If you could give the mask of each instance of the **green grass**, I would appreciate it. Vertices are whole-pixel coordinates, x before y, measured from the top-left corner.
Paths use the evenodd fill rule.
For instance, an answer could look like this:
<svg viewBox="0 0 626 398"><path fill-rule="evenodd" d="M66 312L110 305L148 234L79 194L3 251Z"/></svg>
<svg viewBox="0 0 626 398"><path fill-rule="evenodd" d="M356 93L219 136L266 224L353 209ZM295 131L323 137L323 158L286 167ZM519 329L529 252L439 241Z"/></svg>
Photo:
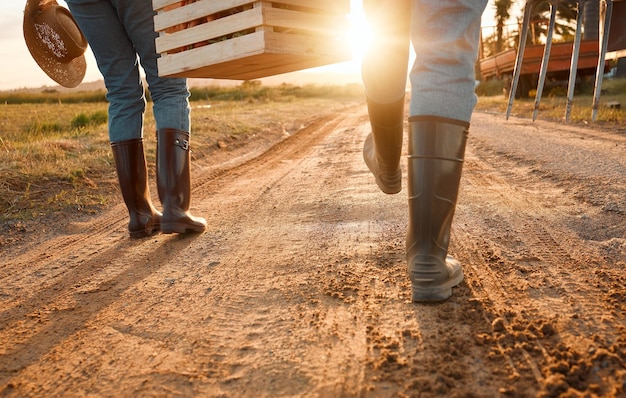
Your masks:
<svg viewBox="0 0 626 398"><path fill-rule="evenodd" d="M42 104L0 105L0 127L3 133L0 142L0 220L32 218L69 205L83 209L100 205L105 202L102 192L94 188L93 178L101 178L110 164L107 153L106 118L103 123L100 116L93 121L86 116L87 124L75 123L84 115L106 115L107 104Z"/></svg>

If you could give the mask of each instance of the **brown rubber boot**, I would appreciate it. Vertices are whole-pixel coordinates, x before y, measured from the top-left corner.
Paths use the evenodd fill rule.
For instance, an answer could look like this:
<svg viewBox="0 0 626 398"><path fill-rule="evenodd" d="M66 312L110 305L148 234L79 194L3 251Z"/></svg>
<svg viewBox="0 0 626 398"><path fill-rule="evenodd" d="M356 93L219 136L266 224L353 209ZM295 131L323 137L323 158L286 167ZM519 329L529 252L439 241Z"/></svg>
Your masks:
<svg viewBox="0 0 626 398"><path fill-rule="evenodd" d="M459 284L463 279L463 272L459 262L447 254L449 243L451 226L457 201L469 124L460 121L431 117L411 117L409 121L409 163L408 168L409 214L409 226L406 240L408 269L412 285L412 301L440 301L451 297L453 287Z"/></svg>
<svg viewBox="0 0 626 398"><path fill-rule="evenodd" d="M384 193L391 194L399 193L401 189L402 174L400 165L403 137L404 103L404 97L395 102L388 104L378 104L368 99L367 103L372 131L365 140L363 151L363 157L367 166L374 176L378 186Z"/></svg>
<svg viewBox="0 0 626 398"><path fill-rule="evenodd" d="M157 184L159 196L163 207L163 215L161 223L161 232L167 234L174 233L203 232L206 228L206 219L199 217L194 217L189 213L191 190L189 141L189 133L169 128L157 130Z"/></svg>
<svg viewBox="0 0 626 398"><path fill-rule="evenodd" d="M120 187L123 198L128 210L130 219L128 227L131 239L140 238L150 236L159 231L161 219L161 213L156 210L152 204L147 181L147 169L143 145L143 140L139 138L115 143L111 143Z"/></svg>

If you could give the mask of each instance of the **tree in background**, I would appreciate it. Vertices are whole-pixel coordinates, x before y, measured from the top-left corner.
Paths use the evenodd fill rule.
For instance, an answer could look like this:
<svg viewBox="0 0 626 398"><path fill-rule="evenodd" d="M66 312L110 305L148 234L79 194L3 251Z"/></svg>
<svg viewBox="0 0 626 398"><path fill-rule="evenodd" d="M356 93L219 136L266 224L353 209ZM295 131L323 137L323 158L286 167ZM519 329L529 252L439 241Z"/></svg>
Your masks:
<svg viewBox="0 0 626 398"><path fill-rule="evenodd" d="M510 17L510 10L514 0L495 0L494 5L495 11L496 27L496 31L495 54L504 50L503 41L504 43L504 27L507 21Z"/></svg>
<svg viewBox="0 0 626 398"><path fill-rule="evenodd" d="M519 46L519 27L521 27L521 18L523 14L523 8L526 2L519 0L492 0L491 3L494 9L495 25L495 32L482 37L481 57L486 57ZM577 2L562 2L558 5L556 17L554 36L554 41L572 41L575 30L575 23L578 11ZM531 13L529 32L527 44L539 44L544 43L547 32L550 14L550 3L543 2L535 5ZM596 2L588 1L585 7L585 39L593 39L594 25L597 39L597 16L598 10ZM518 20L516 24L507 23L511 17L513 6L520 7ZM515 29L507 30L509 26L515 26ZM484 31L489 28L485 26Z"/></svg>
<svg viewBox="0 0 626 398"><path fill-rule="evenodd" d="M578 11L578 7L577 2L560 2L557 7L555 23L554 38L557 41L572 41L575 30L575 23ZM547 2L543 2L537 4L532 10L530 20L530 27L529 44L539 44L545 41L541 39L547 36L551 5ZM594 2L586 2L588 4Z"/></svg>

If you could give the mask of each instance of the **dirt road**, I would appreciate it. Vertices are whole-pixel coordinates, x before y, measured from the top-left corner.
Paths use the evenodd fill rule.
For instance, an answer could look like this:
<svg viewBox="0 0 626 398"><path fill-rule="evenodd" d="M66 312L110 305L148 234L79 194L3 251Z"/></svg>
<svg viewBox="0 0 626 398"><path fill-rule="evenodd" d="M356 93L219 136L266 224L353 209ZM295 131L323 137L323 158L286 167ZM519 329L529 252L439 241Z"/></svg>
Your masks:
<svg viewBox="0 0 626 398"><path fill-rule="evenodd" d="M624 396L626 389L626 164L624 132L607 133L538 121L504 120L503 116L478 113L474 116L450 251L463 262L466 277L448 302L430 305L412 304L404 259L404 236L407 222L405 189L399 196L379 193L361 158L362 143L369 129L364 105L318 120L267 151L212 164L194 164L193 211L206 217L210 228L202 235L184 237L160 235L139 242L127 239L125 207L118 205L106 214L4 252L0 265L0 396L328 397L474 396L478 397L593 396Z"/></svg>

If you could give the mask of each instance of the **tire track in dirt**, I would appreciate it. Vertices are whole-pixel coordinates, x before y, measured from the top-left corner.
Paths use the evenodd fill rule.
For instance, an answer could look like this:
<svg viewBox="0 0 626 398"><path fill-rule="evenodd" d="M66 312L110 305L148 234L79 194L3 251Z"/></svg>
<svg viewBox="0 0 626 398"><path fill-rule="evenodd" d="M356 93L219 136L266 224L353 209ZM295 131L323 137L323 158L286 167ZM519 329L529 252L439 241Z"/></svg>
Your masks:
<svg viewBox="0 0 626 398"><path fill-rule="evenodd" d="M217 225L216 229L207 231L206 236L210 236L210 248L215 250L216 254L225 253L225 259L228 263L237 264L241 259L253 255L255 245L263 245L265 241L262 236L247 236L243 227L239 225L240 219L236 215L258 212L259 198L263 203L268 201L262 197L267 195L275 185L280 183L289 169L274 173L269 180L265 179L253 178L259 175L256 167L269 167L261 160L254 160L245 165L246 171L235 169L222 173L213 182L226 192L221 193L221 197L209 197L205 194L205 199L200 195L196 195L200 203L204 199L208 202L215 200L222 204L228 203L230 199L236 199L229 205L235 209L230 211L237 214L227 214L214 213L217 217L210 217L215 222L210 225ZM75 302L71 304L72 311L85 312L85 317L77 317L70 321L57 316L55 320L45 319L38 319L46 324L48 329L52 329L57 324L65 329L70 328L72 332L79 330L77 337L80 341L80 335L94 332L87 325L90 318L106 310L108 305L116 306L120 296L112 293L127 294L132 283L125 283L121 280L114 279L107 281L92 281L93 286L99 286L94 288L94 292L107 291L101 287L112 282L115 287L116 292L109 291L108 300L98 301L98 305L86 306L82 308ZM343 119L336 116L335 120L329 119L315 124L308 132L304 131L293 137L293 141L285 146L285 151L280 152L280 148L277 148L278 154L273 155L276 162L280 163L293 161L294 164L301 161L302 153L310 150L310 146L322 139L326 134L336 127L337 121ZM64 345L63 339L69 337L68 333L56 338L48 336L46 342L36 339L44 333L37 333L38 329L28 325L24 325L24 330L29 332L32 337L30 339L22 338L22 341L12 343L26 347L22 349L15 349L7 354L23 359L15 364L14 369L5 369L5 372L11 372L25 367L36 362L38 356L42 356L58 344ZM139 243L132 249L139 249L127 257L136 264L140 253L148 257L149 254L155 254L155 258L159 260L157 266L137 275L137 270L127 270L122 274L127 274L136 282L135 278L140 281L161 269L163 264L167 264L168 260L174 260L169 253L183 248L179 244L177 248L167 247L171 242L166 245L163 237L157 237L151 246L144 243ZM111 259L102 255L93 260L93 264L83 263L84 259L80 259L82 272L73 274L68 283L59 284L59 288L53 288L47 294L43 295L36 300L31 300L30 309L35 309L44 304L61 300L61 295L51 292L58 290L66 291L70 297L77 292L67 292L73 290L78 286L70 286L74 283L78 284L88 276L93 277L88 270L97 264L108 264L107 271L111 273ZM219 309L211 316L223 321L227 324L241 314L241 308L234 304L223 307L215 307ZM237 273L232 270L226 270L226 281L215 288L210 288L206 291L213 290L213 296L219 296L219 286L229 286L228 291L241 286L242 281L237 279ZM257 318L249 319L242 327L257 325L259 329L267 330L267 314L269 310L265 308L259 309L257 303L254 314L262 314ZM229 236L240 232L244 233L240 239L248 243L242 248L230 248L226 245ZM155 295L155 300L145 312L150 313L149 309L164 304L171 300L171 292L163 293ZM113 328L121 333L127 333L130 329L135 329L136 325L120 319ZM27 310L11 313L2 323L9 326L7 330L16 330L7 318L19 319L24 316ZM178 285L185 277L176 273L169 273L168 278L163 279L167 284ZM227 342L231 331L237 333L241 333L241 328L237 327L216 335ZM260 301L257 292L256 295L248 296L238 301L242 304ZM223 260L210 261L206 268L217 268ZM242 366L235 361L230 363L228 367L229 372ZM226 384L238 379L235 371L234 374L226 377ZM200 255L201 249L205 248L204 246L190 252L194 253L197 260ZM210 356L211 362L218 362L222 355ZM150 266L148 258L137 266ZM241 180L241 175L248 173L251 177L247 179ZM185 246L194 241L189 239L181 239L180 242L187 242ZM132 333L142 337L150 333L146 332ZM7 338L8 347L12 345L11 340L8 336L2 336ZM325 127L324 134L318 134L321 127ZM225 311L223 317L219 317L220 309ZM199 272L195 274L197 278L204 279ZM250 185L253 179L259 186ZM36 347L33 351L34 340L38 340ZM205 178L206 183L210 182L212 178ZM126 259L122 257L118 260L123 263ZM249 345L243 344L242 347L250 349ZM131 298L128 302L137 302L142 300L135 301ZM188 258L182 265L187 265ZM115 247L118 252L121 247ZM207 292L197 292L200 295ZM331 126L325 126L328 122ZM59 311L58 307L53 310ZM259 234L257 226L256 233ZM224 374L217 372L220 376ZM270 288L269 293L274 289ZM137 311L143 314L144 311ZM238 345L242 341L237 341ZM28 355L23 355L28 351ZM202 192L211 192L207 190ZM228 204L225 209L228 210ZM123 313L128 311L119 311ZM235 185L234 189L231 185ZM206 341L206 337L202 341Z"/></svg>
<svg viewBox="0 0 626 398"><path fill-rule="evenodd" d="M365 330L366 355L362 359L364 381L359 396L392 396L411 395L419 391L424 394L441 395L472 392L482 396L496 395L502 374L491 365L502 368L499 358L490 359L488 343L475 350L476 334L485 333L491 328L479 306L468 297L469 290L461 288L453 299L440 305L416 306L410 302L410 289L404 256L404 238L406 231L406 197L402 195L383 195L376 188L362 162L361 147L369 126L365 118L350 138L350 142L340 140L339 145L353 153L347 163L352 186L364 191L354 200L338 197L323 197L328 217L338 230L338 239L322 246L331 251L316 279L330 303L352 313L357 321L352 330ZM362 223L359 244L368 246L366 251L333 252L332 248L358 247L348 226L355 219ZM328 185L332 187L344 180L338 175L328 177ZM325 230L318 235L327 237L334 235ZM329 149L336 152L336 141ZM338 192L329 188L321 192ZM346 201L355 205L346 207ZM335 166L331 170L342 170Z"/></svg>
<svg viewBox="0 0 626 398"><path fill-rule="evenodd" d="M4 358L10 358L0 372L0 385L12 373L35 362L51 349L83 328L92 316L120 298L123 292L130 288L136 281L146 277L172 258L165 246L158 247L152 242L138 242L125 240L120 243L100 252L88 254L82 257L78 253L72 260L57 259L53 262L44 261L39 277L47 281L36 286L33 282L33 292L24 292L22 300L16 300L11 307L3 305L3 310L0 314L0 338L3 343L0 353ZM150 246L150 254L159 259L161 263L153 262L148 256L134 255L134 248ZM56 276L44 275L47 267L65 269ZM182 250L186 244L174 242L170 245Z"/></svg>
<svg viewBox="0 0 626 398"><path fill-rule="evenodd" d="M103 265L111 265L121 253L133 246L141 246L140 241L128 242L126 234L126 210L122 204L116 206L105 215L90 223L77 223L72 228L82 232L45 241L20 255L9 254L5 259L9 261L0 266L0 281L3 285L3 295L13 297L13 300L3 302L4 309L0 314L0 325L7 325L6 330L11 330L10 319L23 317L40 303L51 301L66 289L93 277ZM263 155L258 152L268 147L260 147L255 151L247 152L242 156L231 159L217 167L208 168L197 173L199 184L194 188L195 200L201 202L210 191L210 184L220 185L220 177L224 179L237 179L237 167L248 162L248 168L255 162L263 164ZM338 123L331 117L325 117L316 121L299 135L292 137L297 143L292 144L293 152L301 151L313 142L322 138L310 133L329 123ZM17 294L12 290L16 270L20 270L20 284L30 286L31 290ZM38 328L31 328L32 333ZM261 159L254 160L255 156ZM9 311L10 307L16 310Z"/></svg>
<svg viewBox="0 0 626 398"><path fill-rule="evenodd" d="M249 395L260 390L279 394L284 391L336 388L337 382L333 379L342 374L337 367L343 367L345 380L351 380L350 367L343 361L325 359L330 352L340 356L338 349L330 350L334 342L323 342L318 351L307 344L303 345L299 340L310 341L317 337L312 333L291 334L290 330L298 330L300 320L296 317L319 292L309 282L310 247L308 243L316 217L315 212L299 204L314 192L320 178L314 178L312 174L320 174L320 166L316 152L326 134L289 147L290 151L255 160L211 200L223 203L234 197L242 201L226 208L229 231L237 231L237 241L227 244L219 263L233 265L227 269L216 268L213 276L212 299L218 303L227 302L228 306L214 305L216 311L211 315L213 327L207 334L209 339L221 342L223 355L227 360L220 368L225 380L218 378L211 381L225 393ZM318 320L321 315L327 327L345 327L346 313L334 312L331 317L327 313L315 315ZM314 129L344 130L335 121L328 126L318 125ZM320 374L326 374L317 385L309 380ZM350 123L341 118L341 124ZM276 306L281 300L285 306ZM255 197L245 197L256 192Z"/></svg>
<svg viewBox="0 0 626 398"><path fill-rule="evenodd" d="M28 266L36 262L53 262L59 259L69 259L80 256L88 255L89 252L96 253L103 245L93 245L94 242L99 242L102 236L109 235L112 230L118 230L126 221L125 207L117 206L109 216L101 218L96 223L76 223L74 228L80 229L80 233L73 233L42 241L21 250L21 253L5 253L4 260L0 265L0 281L10 279L15 268L25 270L20 274L24 278L38 279L41 275L33 275L33 268Z"/></svg>
<svg viewBox="0 0 626 398"><path fill-rule="evenodd" d="M504 151L495 151L485 140L470 140L465 175L465 188L462 193L463 203L457 213L456 245L472 266L471 283L491 309L494 329L491 338L499 342L500 348L517 374L528 382L530 373L542 394L552 395L574 390L613 395L624 388L620 383L626 373L623 361L625 321L616 314L613 305L603 299L602 290L606 285L597 282L596 273L615 268L568 227L577 215L594 213L594 209L571 196L570 191L576 191L560 178L555 178L555 166ZM604 371L595 368L600 364L611 370Z"/></svg>

